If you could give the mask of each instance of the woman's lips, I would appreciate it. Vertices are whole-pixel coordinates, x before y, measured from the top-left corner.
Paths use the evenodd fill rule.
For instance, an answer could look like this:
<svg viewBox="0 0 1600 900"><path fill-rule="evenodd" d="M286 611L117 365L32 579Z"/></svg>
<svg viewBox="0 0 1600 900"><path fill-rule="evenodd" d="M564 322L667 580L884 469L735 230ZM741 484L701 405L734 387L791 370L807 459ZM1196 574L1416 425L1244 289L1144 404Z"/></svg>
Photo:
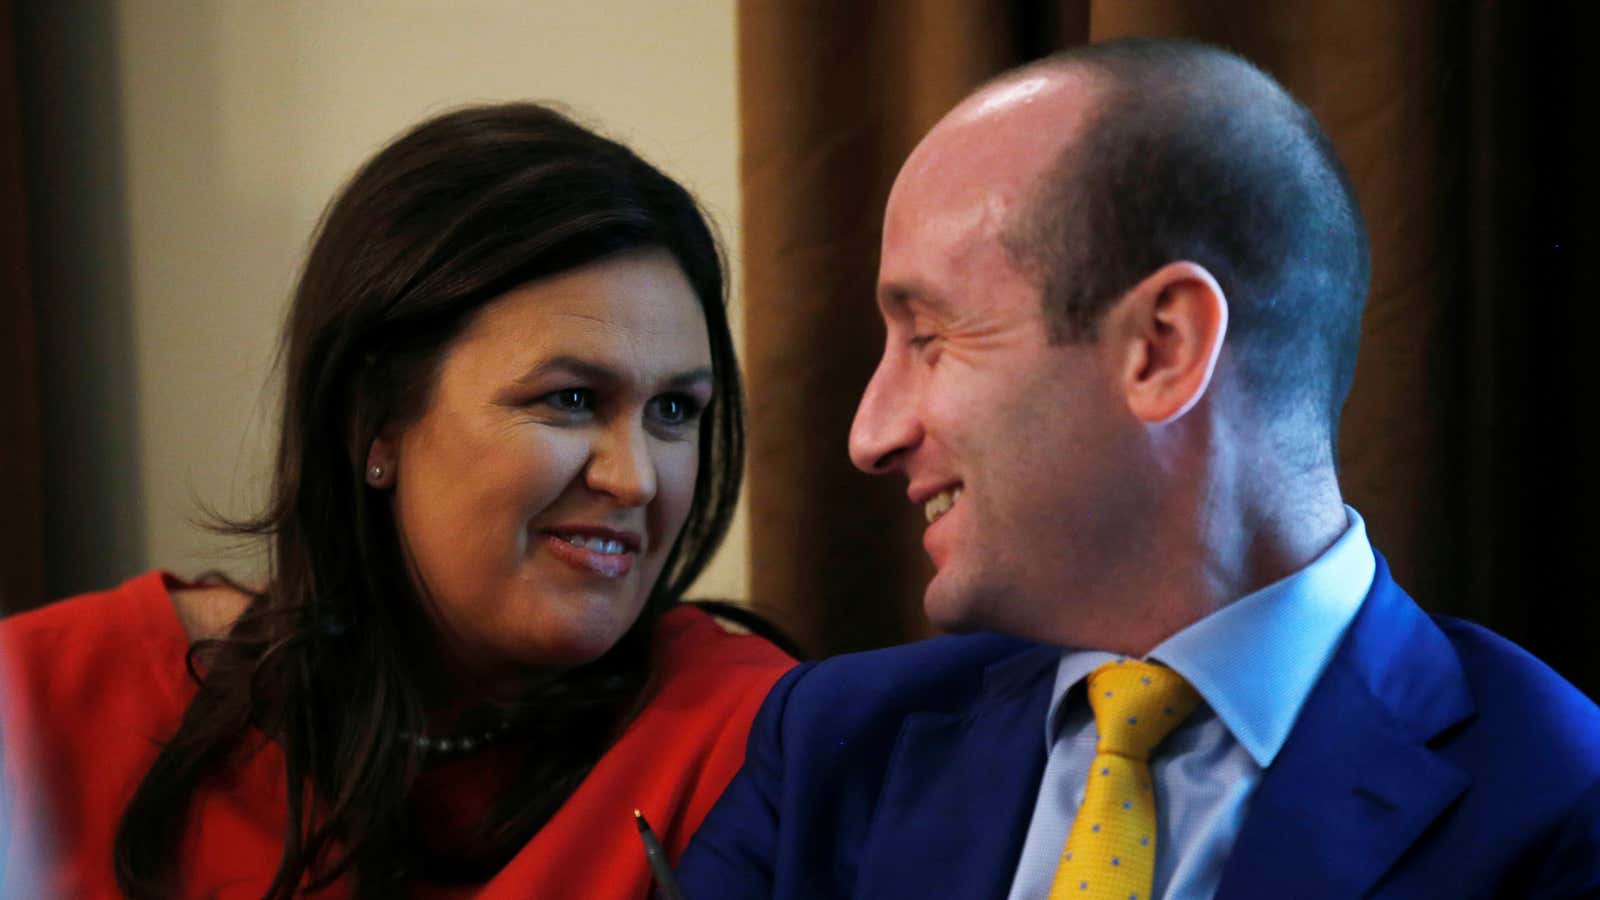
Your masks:
<svg viewBox="0 0 1600 900"><path fill-rule="evenodd" d="M542 533L541 537L552 556L585 574L606 579L620 578L630 571L634 563L635 553L619 542L614 541L604 550L578 545L566 536L555 533ZM599 543L585 535L573 535L569 537L582 540L588 543ZM620 548L620 552L606 552L614 547Z"/></svg>

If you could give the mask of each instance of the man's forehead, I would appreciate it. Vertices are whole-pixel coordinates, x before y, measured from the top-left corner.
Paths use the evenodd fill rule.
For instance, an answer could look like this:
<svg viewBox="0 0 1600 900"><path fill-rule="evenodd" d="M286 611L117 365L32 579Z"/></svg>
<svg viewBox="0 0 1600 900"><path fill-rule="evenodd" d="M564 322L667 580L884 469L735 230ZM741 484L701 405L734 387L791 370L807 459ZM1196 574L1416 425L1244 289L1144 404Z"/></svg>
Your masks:
<svg viewBox="0 0 1600 900"><path fill-rule="evenodd" d="M1075 134L1098 96L1092 77L1072 70L1051 70L995 83L966 99L942 119L917 146L903 168L901 178L910 181L934 180L948 190L974 189L979 186L1029 181L1052 162Z"/></svg>
<svg viewBox="0 0 1600 900"><path fill-rule="evenodd" d="M1015 185L996 179L986 182L942 183L936 180L909 182L891 197L884 224L884 248L886 252L910 242L955 257L964 257L996 237L1010 220L1022 194Z"/></svg>
<svg viewBox="0 0 1600 900"><path fill-rule="evenodd" d="M885 215L878 298L887 313L913 302L934 310L942 300L938 288L958 282L962 273L994 270L1004 252L1000 238L1037 187L1039 176L1053 164L1094 101L1082 77L1058 71L992 85L967 99L944 118L914 150L895 181Z"/></svg>
<svg viewBox="0 0 1600 900"><path fill-rule="evenodd" d="M878 300L886 313L905 312L911 307L930 312L947 311L948 300L943 293L975 267L981 267L982 255L1000 252L1001 229L1008 220L1006 206L996 195L978 193L962 198L935 194L931 202L923 203L912 197L908 203L897 205L892 202L885 223L878 286Z"/></svg>
<svg viewBox="0 0 1600 900"><path fill-rule="evenodd" d="M919 241L934 238L957 250L962 239L992 238L1035 189L1039 176L1052 165L1084 119L1093 99L1084 77L1056 72L994 85L967 99L943 119L912 152L893 185L885 222L885 247L914 230Z"/></svg>
<svg viewBox="0 0 1600 900"><path fill-rule="evenodd" d="M1060 73L1036 72L1001 81L975 93L959 104L945 118L952 124L974 121L981 122L986 119L1024 109L1036 103L1049 100L1053 92L1062 90L1068 85Z"/></svg>

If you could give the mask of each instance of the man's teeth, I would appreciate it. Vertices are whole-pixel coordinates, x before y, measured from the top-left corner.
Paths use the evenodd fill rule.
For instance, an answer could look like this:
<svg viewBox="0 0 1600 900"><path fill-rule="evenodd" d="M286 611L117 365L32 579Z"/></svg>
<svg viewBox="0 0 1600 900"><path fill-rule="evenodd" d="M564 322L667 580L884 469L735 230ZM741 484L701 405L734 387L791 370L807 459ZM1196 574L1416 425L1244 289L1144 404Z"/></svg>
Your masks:
<svg viewBox="0 0 1600 900"><path fill-rule="evenodd" d="M607 539L578 535L557 534L557 537L573 545L601 553L610 554L622 554L626 549L621 541L613 539Z"/></svg>
<svg viewBox="0 0 1600 900"><path fill-rule="evenodd" d="M962 491L962 487L956 487L939 493L925 502L925 514L927 523L931 524L946 513L953 505L960 496Z"/></svg>

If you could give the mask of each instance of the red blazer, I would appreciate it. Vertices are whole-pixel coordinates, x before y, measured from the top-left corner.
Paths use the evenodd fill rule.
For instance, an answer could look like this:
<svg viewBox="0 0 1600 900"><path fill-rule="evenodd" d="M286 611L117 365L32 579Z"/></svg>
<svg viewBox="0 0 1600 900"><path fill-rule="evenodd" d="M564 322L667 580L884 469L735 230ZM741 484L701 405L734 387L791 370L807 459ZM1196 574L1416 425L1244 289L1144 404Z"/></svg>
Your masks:
<svg viewBox="0 0 1600 900"><path fill-rule="evenodd" d="M164 739L171 737L195 688L184 670L187 640L168 593L181 582L155 571L109 591L79 596L0 623L0 897L118 897L111 860L113 838L121 813ZM549 823L494 878L480 886L420 889L415 896L497 898L646 898L650 877L631 813L643 810L674 861L743 760L747 732L762 698L793 661L759 638L728 634L700 610L683 606L664 615L656 635L657 677L648 704ZM282 753L270 742L239 766L206 784L194 799L186 842L178 853L183 896L259 899L270 881L280 855L284 791ZM338 885L321 896L337 898L349 893Z"/></svg>

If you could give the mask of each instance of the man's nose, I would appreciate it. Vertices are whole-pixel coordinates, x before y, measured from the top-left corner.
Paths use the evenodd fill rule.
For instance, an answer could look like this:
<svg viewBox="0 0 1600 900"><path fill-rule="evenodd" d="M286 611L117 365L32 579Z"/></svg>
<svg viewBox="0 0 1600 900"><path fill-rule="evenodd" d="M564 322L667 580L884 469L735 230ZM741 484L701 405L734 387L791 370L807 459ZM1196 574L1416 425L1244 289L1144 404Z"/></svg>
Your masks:
<svg viewBox="0 0 1600 900"><path fill-rule="evenodd" d="M652 500L657 490L656 468L649 437L639 422L619 422L604 431L591 449L591 455L585 474L586 483L591 490L613 497L618 504L625 507L642 507Z"/></svg>
<svg viewBox="0 0 1600 900"><path fill-rule="evenodd" d="M849 451L854 466L870 474L887 473L899 467L906 452L914 448L922 438L922 430L915 413L917 399L913 387L886 354L867 385L858 407L849 436Z"/></svg>

